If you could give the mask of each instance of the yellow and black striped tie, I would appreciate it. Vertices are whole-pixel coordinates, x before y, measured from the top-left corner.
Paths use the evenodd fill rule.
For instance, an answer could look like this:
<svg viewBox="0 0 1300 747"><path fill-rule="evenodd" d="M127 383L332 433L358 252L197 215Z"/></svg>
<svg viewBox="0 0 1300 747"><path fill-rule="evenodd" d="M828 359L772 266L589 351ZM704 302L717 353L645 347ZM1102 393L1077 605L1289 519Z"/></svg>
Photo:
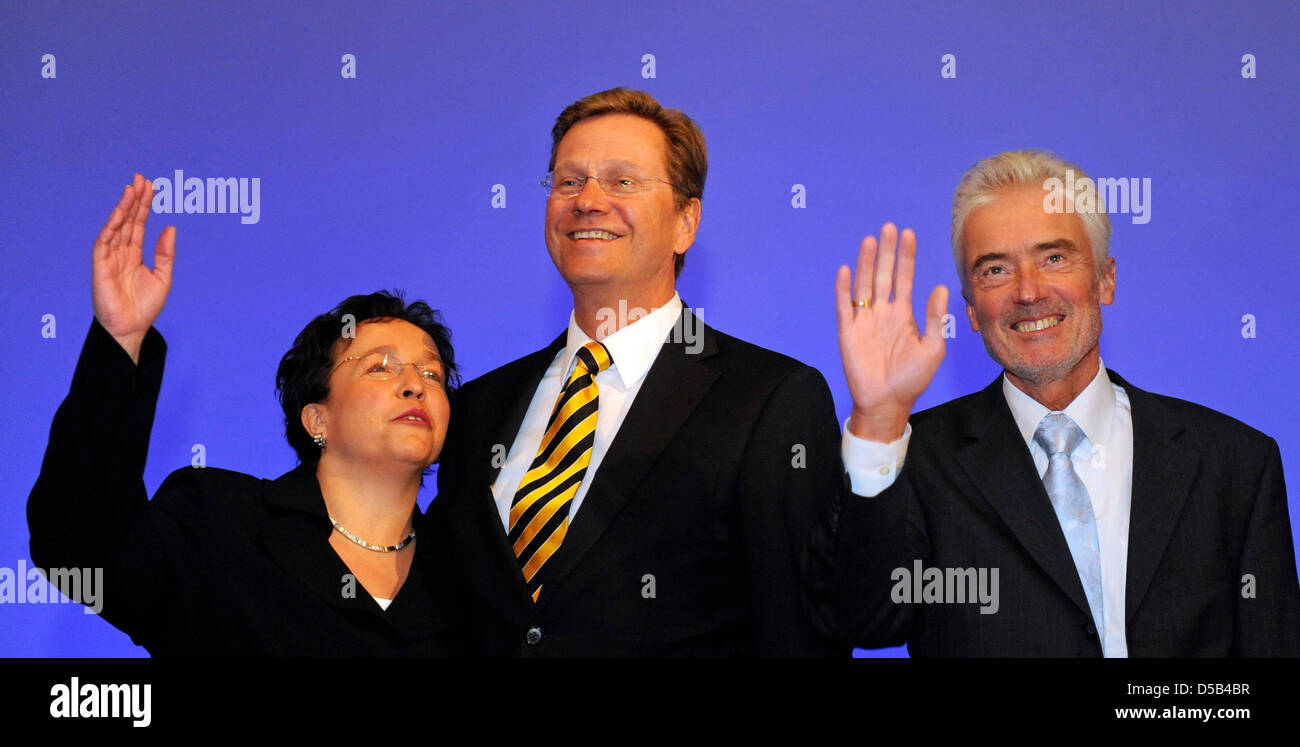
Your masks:
<svg viewBox="0 0 1300 747"><path fill-rule="evenodd" d="M541 589L539 571L560 547L569 526L569 507L582 481L590 461L598 409L598 389L594 376L613 364L608 352L601 343L592 340L577 351L575 366L564 387L549 420L536 457L525 474L513 499L509 517L509 539L521 564L524 579L531 597L536 602Z"/></svg>

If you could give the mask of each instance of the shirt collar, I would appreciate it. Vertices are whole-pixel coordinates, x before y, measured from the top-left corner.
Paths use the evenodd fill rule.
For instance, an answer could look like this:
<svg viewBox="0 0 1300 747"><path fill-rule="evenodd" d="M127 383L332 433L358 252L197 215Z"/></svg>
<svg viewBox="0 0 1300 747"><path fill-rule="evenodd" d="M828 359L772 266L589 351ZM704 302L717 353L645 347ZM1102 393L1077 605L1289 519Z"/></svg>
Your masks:
<svg viewBox="0 0 1300 747"><path fill-rule="evenodd" d="M669 334L678 324L683 312L683 303L676 292L668 302L604 338L601 342L606 346L612 360L612 367L618 374L626 389L644 377ZM577 324L575 314L571 312L562 369L567 377L578 350L592 340Z"/></svg>
<svg viewBox="0 0 1300 747"><path fill-rule="evenodd" d="M1098 373L1086 388L1062 411L1080 427L1088 441L1095 446L1103 446L1107 442L1114 414L1115 394L1103 362L1099 359ZM1034 434L1043 417L1052 411L1023 392L1010 382L1004 373L1002 386L1003 392L1018 427L1027 445L1032 445Z"/></svg>

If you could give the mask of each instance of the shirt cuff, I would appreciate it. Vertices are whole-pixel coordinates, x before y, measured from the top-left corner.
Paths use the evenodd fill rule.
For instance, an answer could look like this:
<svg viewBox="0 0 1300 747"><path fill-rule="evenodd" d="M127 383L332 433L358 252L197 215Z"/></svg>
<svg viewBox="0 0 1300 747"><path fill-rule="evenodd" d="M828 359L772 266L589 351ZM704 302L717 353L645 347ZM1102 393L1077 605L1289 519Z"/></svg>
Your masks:
<svg viewBox="0 0 1300 747"><path fill-rule="evenodd" d="M849 477L852 492L860 496L874 497L892 485L896 479L903 466L912 430L909 422L902 437L890 443L881 443L860 438L850 433L847 418L844 424L841 450L845 470Z"/></svg>

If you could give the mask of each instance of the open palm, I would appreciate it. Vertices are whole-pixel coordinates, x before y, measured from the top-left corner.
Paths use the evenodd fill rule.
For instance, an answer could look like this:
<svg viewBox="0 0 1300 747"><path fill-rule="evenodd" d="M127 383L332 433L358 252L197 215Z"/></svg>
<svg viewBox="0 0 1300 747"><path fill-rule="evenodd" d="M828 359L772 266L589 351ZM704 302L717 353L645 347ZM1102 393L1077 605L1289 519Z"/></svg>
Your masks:
<svg viewBox="0 0 1300 747"><path fill-rule="evenodd" d="M143 241L153 195L152 184L136 173L132 184L128 185L95 242L93 251L92 290L94 313L100 324L136 359L144 336L160 313L170 289L175 251L175 226L168 226L157 239L153 270L143 264Z"/></svg>
<svg viewBox="0 0 1300 747"><path fill-rule="evenodd" d="M855 279L847 266L840 267L835 288L840 348L846 379L855 405L849 428L857 436L886 443L902 436L913 405L930 383L946 351L942 333L942 319L947 309L948 289L942 285L935 287L928 300L925 331L922 335L913 316L912 295L916 248L915 234L908 228L903 231L900 245L896 227L888 222L882 229L879 244L874 236L867 236L861 244Z"/></svg>

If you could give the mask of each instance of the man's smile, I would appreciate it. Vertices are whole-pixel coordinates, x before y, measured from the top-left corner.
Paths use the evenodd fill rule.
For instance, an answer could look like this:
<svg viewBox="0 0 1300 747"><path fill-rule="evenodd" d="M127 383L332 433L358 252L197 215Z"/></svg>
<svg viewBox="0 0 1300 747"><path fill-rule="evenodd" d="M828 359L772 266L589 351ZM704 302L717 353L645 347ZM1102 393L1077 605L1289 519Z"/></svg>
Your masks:
<svg viewBox="0 0 1300 747"><path fill-rule="evenodd" d="M570 239L577 240L587 239L594 240L614 240L620 238L619 235L603 230L596 229L592 230L583 230L571 232L567 234Z"/></svg>
<svg viewBox="0 0 1300 747"><path fill-rule="evenodd" d="M1023 333L1034 333L1057 326L1065 319L1065 315L1061 314L1052 314L1040 318L1024 320L1012 324L1011 327L1015 331Z"/></svg>

